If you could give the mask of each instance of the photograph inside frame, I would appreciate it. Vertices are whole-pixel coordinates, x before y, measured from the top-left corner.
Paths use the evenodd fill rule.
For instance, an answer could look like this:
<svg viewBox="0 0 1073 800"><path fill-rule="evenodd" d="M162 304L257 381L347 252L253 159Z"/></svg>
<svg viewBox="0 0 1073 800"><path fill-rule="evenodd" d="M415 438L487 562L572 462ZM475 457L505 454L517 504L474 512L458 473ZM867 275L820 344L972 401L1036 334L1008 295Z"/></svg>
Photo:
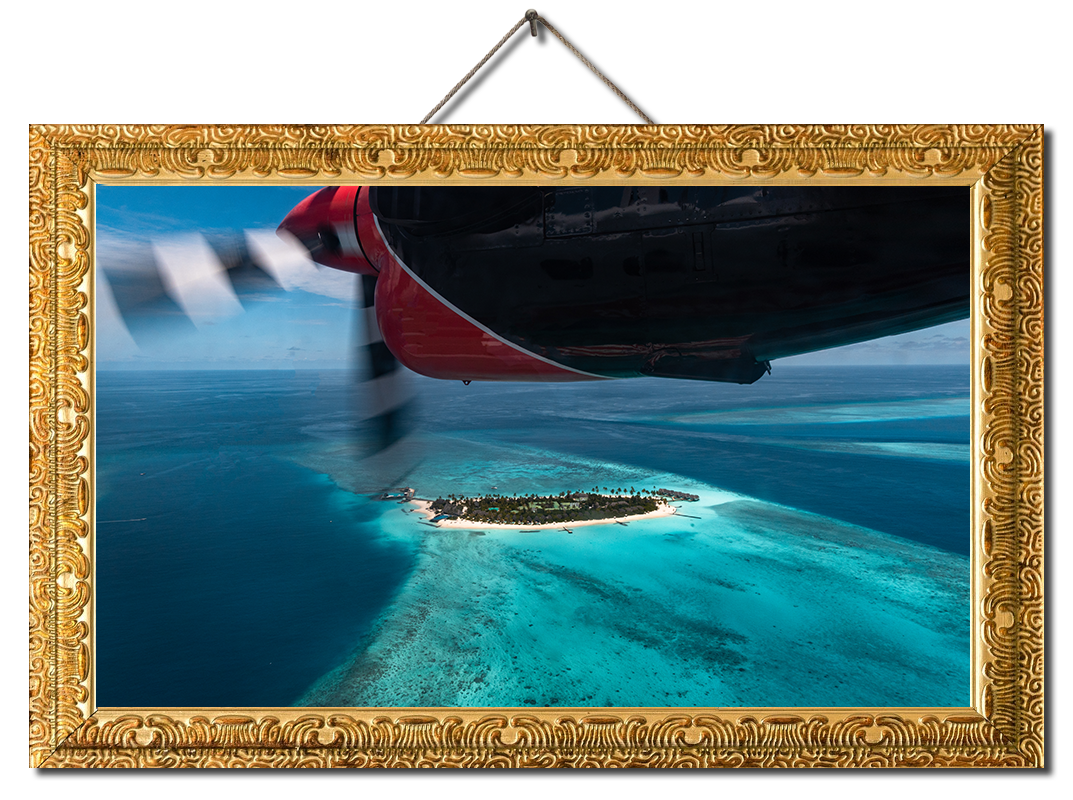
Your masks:
<svg viewBox="0 0 1073 800"><path fill-rule="evenodd" d="M647 707L959 707L970 703L970 198L967 186L414 186L96 187L96 693L100 706Z"/></svg>

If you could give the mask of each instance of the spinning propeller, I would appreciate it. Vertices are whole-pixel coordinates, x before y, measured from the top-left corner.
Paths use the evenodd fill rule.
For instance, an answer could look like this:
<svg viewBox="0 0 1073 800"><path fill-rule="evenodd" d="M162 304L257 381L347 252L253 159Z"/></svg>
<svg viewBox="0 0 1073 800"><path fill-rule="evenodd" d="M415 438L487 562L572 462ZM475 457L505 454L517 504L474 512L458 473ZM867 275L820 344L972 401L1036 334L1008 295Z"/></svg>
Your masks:
<svg viewBox="0 0 1073 800"><path fill-rule="evenodd" d="M337 265L321 266L350 242L340 243L334 230L327 230L299 238L284 224L277 230L249 230L219 234L192 233L155 238L151 243L101 253L102 278L111 291L119 317L139 348L149 351L161 340L202 331L222 321L244 314L251 304L282 293L305 292L353 304L350 357L354 381L352 409L361 452L368 457L392 447L405 436L413 395L408 375L383 343L373 310L376 276L348 274ZM349 227L353 231L353 206L351 202Z"/></svg>

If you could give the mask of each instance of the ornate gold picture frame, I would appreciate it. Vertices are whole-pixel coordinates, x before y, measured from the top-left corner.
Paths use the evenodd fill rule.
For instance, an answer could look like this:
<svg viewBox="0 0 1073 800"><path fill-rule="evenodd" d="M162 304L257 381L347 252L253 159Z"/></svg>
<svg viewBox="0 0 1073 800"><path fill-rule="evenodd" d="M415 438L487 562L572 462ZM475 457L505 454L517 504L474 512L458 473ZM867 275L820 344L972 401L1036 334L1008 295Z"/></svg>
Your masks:
<svg viewBox="0 0 1073 800"><path fill-rule="evenodd" d="M55 767L164 766L456 766L475 767L1044 766L1043 537L1043 131L1041 126L912 126L354 126L350 127L162 126L31 126L29 134L30 322L30 764ZM352 708L166 709L98 708L94 697L93 340L94 185L101 183L202 183L373 184L377 182L575 182L887 184L943 183L972 187L972 383L971 704L963 708Z"/></svg>

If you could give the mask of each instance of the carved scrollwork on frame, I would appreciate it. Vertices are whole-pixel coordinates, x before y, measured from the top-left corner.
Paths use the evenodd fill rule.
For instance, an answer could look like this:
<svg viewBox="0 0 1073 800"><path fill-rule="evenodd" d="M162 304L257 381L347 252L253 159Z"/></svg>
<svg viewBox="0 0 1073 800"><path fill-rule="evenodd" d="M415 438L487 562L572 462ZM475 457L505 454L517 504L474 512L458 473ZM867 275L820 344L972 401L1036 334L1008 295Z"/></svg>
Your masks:
<svg viewBox="0 0 1073 800"><path fill-rule="evenodd" d="M30 760L34 766L542 766L750 767L766 766L1043 766L1043 133L1039 126L371 126L34 126L29 133L30 315ZM92 262L91 195L93 182L371 182L402 180L441 182L585 181L906 183L936 181L974 186L973 508L973 703L965 709L349 709L113 710L92 708L91 404L89 288Z"/></svg>

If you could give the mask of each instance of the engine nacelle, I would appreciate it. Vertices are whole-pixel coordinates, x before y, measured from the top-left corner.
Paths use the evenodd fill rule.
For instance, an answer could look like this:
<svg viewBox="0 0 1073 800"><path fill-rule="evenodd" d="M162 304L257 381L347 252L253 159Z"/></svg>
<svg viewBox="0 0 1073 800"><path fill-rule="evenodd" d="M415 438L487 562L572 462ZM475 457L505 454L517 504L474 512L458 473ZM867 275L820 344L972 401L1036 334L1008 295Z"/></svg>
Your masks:
<svg viewBox="0 0 1073 800"><path fill-rule="evenodd" d="M375 275L377 270L366 256L359 239L360 207L364 201L365 215L371 217L367 197L368 189L364 187L328 187L314 193L300 202L283 220L278 229L296 237L308 251L313 261L332 268L365 275Z"/></svg>

